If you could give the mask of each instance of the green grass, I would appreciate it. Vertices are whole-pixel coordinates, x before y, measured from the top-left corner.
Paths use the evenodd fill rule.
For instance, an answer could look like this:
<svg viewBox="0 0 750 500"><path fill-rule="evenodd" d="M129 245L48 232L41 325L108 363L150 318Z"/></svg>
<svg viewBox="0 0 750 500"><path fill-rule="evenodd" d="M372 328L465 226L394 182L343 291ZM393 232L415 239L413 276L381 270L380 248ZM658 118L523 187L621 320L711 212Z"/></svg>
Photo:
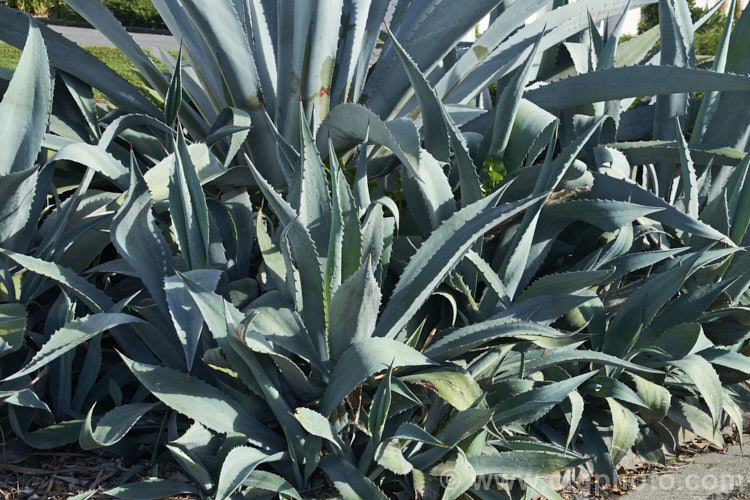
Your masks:
<svg viewBox="0 0 750 500"><path fill-rule="evenodd" d="M133 85L146 95L150 96L146 86L139 76L137 72L125 55L116 48L108 47L84 47L84 48ZM4 43L0 43L0 67L4 67L15 69L21 54L21 50ZM95 97L98 99L106 99L104 95L95 90ZM155 61L157 65L163 72L167 69L160 63ZM176 56L176 52L171 54Z"/></svg>
<svg viewBox="0 0 750 500"><path fill-rule="evenodd" d="M0 43L0 67L4 67L8 68L15 69L21 54L21 51L7 44Z"/></svg>

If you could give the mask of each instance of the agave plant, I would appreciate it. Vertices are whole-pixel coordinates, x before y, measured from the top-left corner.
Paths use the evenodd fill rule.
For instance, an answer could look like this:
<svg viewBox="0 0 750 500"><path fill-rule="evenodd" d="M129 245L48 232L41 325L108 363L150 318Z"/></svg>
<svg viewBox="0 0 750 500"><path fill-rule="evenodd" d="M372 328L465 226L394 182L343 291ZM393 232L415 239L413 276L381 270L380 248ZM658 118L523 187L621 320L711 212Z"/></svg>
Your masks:
<svg viewBox="0 0 750 500"><path fill-rule="evenodd" d="M382 2L342 2L353 29L337 40L320 26L336 17L315 3L217 2L215 12L193 1L154 3L182 41L188 64L164 56L172 76L153 70L98 2L69 2L122 46L154 86L160 107L102 72L87 74L65 55L71 46L30 22L24 55L0 103L5 128L2 222L2 393L13 456L72 443L122 455L158 457L163 444L196 484L153 479L107 491L113 496L132 497L204 492L219 498L263 491L293 497L334 494L349 497L481 495L474 478L491 473L519 479L547 498L557 494L537 476L576 465L616 480L615 466L632 446L648 460L659 462L676 424L714 441L727 417L741 426L740 408L747 405L746 317L748 208L746 123L735 115L749 85L745 65L747 14L724 37L712 71L695 69L690 53L692 30L679 3L662 1L661 51L650 55L656 31L618 45L619 25L601 35L597 21L623 12L627 6L582 2L540 13L540 21L521 27L530 10L488 1L434 39L436 15L457 9L448 2L398 4L390 25L380 34ZM450 56L467 20L494 10L491 28L468 51ZM122 109L98 117L90 86L103 87ZM16 44L27 28L12 14L0 16L1 33ZM300 40L277 28L292 19L313 21ZM369 72L369 50L380 35L386 42ZM708 91L689 113L688 98L670 93ZM228 39L241 42L221 48L218 59L200 57ZM491 166L506 176L489 184L482 173ZM493 104L484 90L496 80L500 90ZM633 97L658 95L631 108ZM589 7L591 15L560 23ZM330 74L311 76L317 67L332 67ZM620 67L649 59L665 63Z"/></svg>
<svg viewBox="0 0 750 500"><path fill-rule="evenodd" d="M171 32L182 42L186 59L184 90L189 99L179 112L183 123L195 141L210 138L215 123L240 127L252 122L253 132L246 143L254 163L275 186L284 186L292 179L292 167L283 153L278 160L279 141L283 150L300 147L295 104L302 98L306 115L314 131L336 105L348 102L363 104L384 120L415 115L419 110L407 75L400 66L390 35L383 35L386 41L373 64L371 60L388 7L392 4L391 32L415 58L415 63L427 75L456 121L465 120L482 109L465 108L484 92L484 106L491 106L485 90L489 84L499 81L504 84L530 53L536 40L541 37L539 54L533 75L542 78L557 74L551 63L562 41L577 62L585 58L587 34L596 23L651 2L643 0L602 4L592 0L550 9L547 0L508 6L497 0L479 2L466 9L447 1L431 3L389 2L382 0L322 2L220 1L209 4L189 1L161 0L154 3ZM108 95L121 111L163 119L161 109L91 56L62 37L43 27L53 66ZM624 70L608 75L613 66L640 62L656 40L653 33L632 40L626 57L614 58L617 36L606 48L608 54L593 69L604 72L588 85L617 91L604 82L618 77L634 95L645 95L655 85L657 93L671 93L683 90L674 80L686 82L691 91L727 89L731 79L723 78L695 87L691 72L665 74ZM121 49L153 89L156 101L166 100L169 79L136 44L101 1L69 1L70 6L112 40ZM528 112L533 130L550 124L550 117L536 107L554 110L577 104L576 99L592 102L580 86L576 85L560 93L559 88L541 89L520 108L524 117ZM21 13L3 9L0 37L20 47L25 39L26 23ZM491 12L494 20L481 39L459 54L457 46L463 34ZM439 161L448 161L445 143L428 127L424 131L428 149ZM215 138L214 150L222 161L231 162L236 152L225 139ZM522 160L529 144L511 139L508 154ZM163 53L158 56L172 73L177 64L176 57ZM599 34L587 36L593 46L602 43ZM525 20L535 12L539 18L526 27ZM547 102L550 95L557 95L558 103Z"/></svg>

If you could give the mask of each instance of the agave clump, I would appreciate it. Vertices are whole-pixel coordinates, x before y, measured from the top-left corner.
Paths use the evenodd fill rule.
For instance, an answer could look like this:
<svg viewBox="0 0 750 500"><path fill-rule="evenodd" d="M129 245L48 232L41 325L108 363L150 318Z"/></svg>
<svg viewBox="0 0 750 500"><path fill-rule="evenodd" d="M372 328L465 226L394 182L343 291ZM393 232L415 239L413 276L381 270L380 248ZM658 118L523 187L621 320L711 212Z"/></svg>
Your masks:
<svg viewBox="0 0 750 500"><path fill-rule="evenodd" d="M518 479L547 498L556 495L538 476L576 466L616 480L616 465L632 447L653 463L665 460L661 447L682 426L720 445L719 428L729 420L741 427L741 409L747 407L747 302L748 150L746 120L737 114L747 97L747 11L731 32L729 23L711 71L697 68L691 54L693 25L685 20L683 2L663 1L660 51L650 55L657 31L618 45L619 23L602 32L598 21L623 12L627 2L578 2L541 13L537 22L524 25L530 4L478 3L440 32L441 16L459 10L454 2L398 2L391 23L380 33L385 2L340 2L347 23L317 3L281 2L155 2L170 29L181 34L185 58L161 55L172 75L155 71L98 2L69 3L117 42L154 87L156 105L104 71L67 43L18 15L2 9L1 35L17 44L27 39L23 58L2 95L3 124L16 131L3 137L1 254L3 417L13 457L71 444L153 462L172 458L192 477L191 484L151 478L107 491L114 496L192 494L268 494L359 497L481 495L478 477L495 474ZM493 11L491 28L464 53L455 43L468 24ZM94 106L92 85L104 90L121 108L104 115ZM290 19L305 20L302 39L278 28ZM368 68L376 37L386 40L376 64ZM508 497L520 496L521 483L501 485ZM505 176L487 181L482 174L488 164ZM343 35L321 30L328 23L344 26ZM499 90L493 103L486 86L495 81Z"/></svg>

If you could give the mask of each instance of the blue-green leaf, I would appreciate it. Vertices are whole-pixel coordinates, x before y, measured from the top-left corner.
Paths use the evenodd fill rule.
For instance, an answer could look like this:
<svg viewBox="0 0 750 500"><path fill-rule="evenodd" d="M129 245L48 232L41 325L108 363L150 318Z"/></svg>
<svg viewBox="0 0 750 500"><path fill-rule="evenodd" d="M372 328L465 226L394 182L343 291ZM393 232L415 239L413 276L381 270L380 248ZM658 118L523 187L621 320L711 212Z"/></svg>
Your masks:
<svg viewBox="0 0 750 500"><path fill-rule="evenodd" d="M137 323L145 324L146 322L139 318L130 315L118 313L102 313L91 315L71 321L55 332L27 364L20 370L3 380L11 380L21 377L41 368L82 343L107 330L124 324Z"/></svg>
<svg viewBox="0 0 750 500"><path fill-rule="evenodd" d="M162 479L149 479L141 482L131 483L106 490L103 493L117 498L129 500L156 500L184 494L195 495L199 495L199 490L193 486L181 482Z"/></svg>
<svg viewBox="0 0 750 500"><path fill-rule="evenodd" d="M48 60L44 42L37 23L28 16L28 36L20 60L9 85L0 102L0 164L0 176L21 172L32 168L40 151L44 135L46 131L52 103L52 91Z"/></svg>
<svg viewBox="0 0 750 500"><path fill-rule="evenodd" d="M582 464L587 460L576 457L542 451L523 450L517 451L502 452L496 455L482 455L469 457L469 461L478 476L494 474L502 474L505 478L539 476L555 472Z"/></svg>
<svg viewBox="0 0 750 500"><path fill-rule="evenodd" d="M412 316L417 311L463 256L477 238L494 226L521 212L536 202L538 197L494 207L504 191L501 190L462 209L440 225L420 247L408 263L377 325L374 335L391 338L396 337Z"/></svg>
<svg viewBox="0 0 750 500"><path fill-rule="evenodd" d="M338 360L348 347L371 337L377 320L381 297L381 290L374 276L371 262L368 258L358 271L341 285L335 293L331 302L328 337L332 361Z"/></svg>
<svg viewBox="0 0 750 500"><path fill-rule="evenodd" d="M219 433L237 432L245 435L250 442L271 450L279 450L283 445L283 439L248 414L242 405L214 387L193 376L167 368L140 363L129 359L121 354L123 360L130 370L142 384L166 405L209 428Z"/></svg>
<svg viewBox="0 0 750 500"><path fill-rule="evenodd" d="M164 101L164 109L165 123L170 127L174 127L182 102L182 44L177 56L175 67Z"/></svg>
<svg viewBox="0 0 750 500"><path fill-rule="evenodd" d="M155 407L157 403L135 403L116 407L105 414L97 423L96 430L93 429L92 418L95 405L92 406L87 414L79 436L79 443L82 449L87 450L110 446L120 441L135 424L149 411Z"/></svg>
<svg viewBox="0 0 750 500"><path fill-rule="evenodd" d="M215 496L217 500L224 500L230 497L234 492L247 478L256 467L262 463L271 460L277 459L281 455L270 455L258 449L244 446L232 449L227 455L222 465Z"/></svg>
<svg viewBox="0 0 750 500"><path fill-rule="evenodd" d="M325 455L320 462L320 467L337 489L344 500L358 500L363 498L377 500L387 500L385 494L360 471L352 464L335 455Z"/></svg>
<svg viewBox="0 0 750 500"><path fill-rule="evenodd" d="M433 362L417 351L398 341L381 338L373 338L355 344L345 351L336 365L330 377L330 382L326 389L320 404L321 413L328 416L342 400L347 395L362 381L380 371L386 370L390 366L396 367L405 366L420 366L433 364Z"/></svg>
<svg viewBox="0 0 750 500"><path fill-rule="evenodd" d="M156 225L151 209L151 198L145 181L137 168L131 168L130 188L122 206L115 215L111 227L111 239L118 252L136 272L145 285L163 316L168 319L169 315L163 284L164 279L174 267L170 249Z"/></svg>
<svg viewBox="0 0 750 500"><path fill-rule="evenodd" d="M208 265L209 241L209 222L206 201L195 167L192 163L181 127L177 135L173 169L170 177L169 194L169 204L173 226L175 230L180 249L190 269L197 269L204 268Z"/></svg>
<svg viewBox="0 0 750 500"><path fill-rule="evenodd" d="M171 317L178 337L183 347L188 372L191 370L197 349L203 324L203 318L197 306L194 302L180 277L175 275L165 279L165 291ZM222 273L217 270L205 270L201 269L187 272L184 275L197 282L201 283L209 290L214 290Z"/></svg>

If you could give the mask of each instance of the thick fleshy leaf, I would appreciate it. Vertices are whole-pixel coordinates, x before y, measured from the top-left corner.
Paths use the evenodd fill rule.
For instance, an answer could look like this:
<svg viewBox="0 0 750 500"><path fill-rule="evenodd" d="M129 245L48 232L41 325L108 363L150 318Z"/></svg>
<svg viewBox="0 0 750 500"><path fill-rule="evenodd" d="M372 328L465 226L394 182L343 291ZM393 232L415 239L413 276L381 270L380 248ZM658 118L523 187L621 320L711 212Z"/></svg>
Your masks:
<svg viewBox="0 0 750 500"><path fill-rule="evenodd" d="M165 122L169 127L174 127L182 102L182 45L178 53L175 66L164 101L164 110Z"/></svg>
<svg viewBox="0 0 750 500"><path fill-rule="evenodd" d="M645 379L632 373L627 374L635 384L636 391L641 400L646 404L646 408L639 408L639 414L647 424L655 424L661 421L666 415L669 410L671 400L671 396L669 390L663 386Z"/></svg>
<svg viewBox="0 0 750 500"><path fill-rule="evenodd" d="M750 152L736 168L737 180L731 193L729 196L727 213L729 214L731 223L730 236L735 243L740 245L746 233L750 219Z"/></svg>
<svg viewBox="0 0 750 500"><path fill-rule="evenodd" d="M130 188L123 204L114 217L111 227L111 239L118 252L138 274L164 317L168 318L169 314L164 289L164 280L174 267L171 251L158 228L151 210L151 198L145 182L138 168L131 168Z"/></svg>
<svg viewBox="0 0 750 500"><path fill-rule="evenodd" d="M203 318L197 306L194 302L180 277L175 275L165 279L165 294L173 324L178 337L183 347L188 372L191 370L197 349L203 324ZM221 272L217 270L204 270L200 269L185 273L190 279L200 284L209 290L214 290L221 276Z"/></svg>
<svg viewBox="0 0 750 500"><path fill-rule="evenodd" d="M740 75L715 73L707 70L651 65L639 65L598 71L572 77L527 91L525 97L541 107L551 111L596 102L642 96L686 92L697 92L714 90L727 91L750 91L750 78ZM613 81L617 81L619 85L607 85Z"/></svg>
<svg viewBox="0 0 750 500"><path fill-rule="evenodd" d="M329 331L329 343L332 360L336 361L351 346L372 336L380 307L381 293L380 287L374 276L370 259L368 258L364 265L352 276L341 285L335 293L330 308Z"/></svg>
<svg viewBox="0 0 750 500"><path fill-rule="evenodd" d="M161 479L150 479L141 482L131 483L106 490L103 493L117 498L131 500L156 500L169 497L186 494L191 495L199 495L199 490L193 486L176 481Z"/></svg>
<svg viewBox="0 0 750 500"><path fill-rule="evenodd" d="M53 418L52 412L47 404L40 400L36 393L29 389L25 389L20 391L0 391L0 400L3 402L14 406L28 408L32 408L40 410L49 416Z"/></svg>
<svg viewBox="0 0 750 500"><path fill-rule="evenodd" d="M556 274L550 274L541 277L528 286L519 297L519 301L525 300L554 293L574 293L594 286L608 279L612 275L612 270L600 270L598 271L574 271Z"/></svg>
<svg viewBox="0 0 750 500"><path fill-rule="evenodd" d="M199 459L178 446L166 443L166 447L172 456L184 470L190 474L205 490L212 490L214 486L211 476Z"/></svg>
<svg viewBox="0 0 750 500"><path fill-rule="evenodd" d="M690 141L692 143L698 143L704 135L708 126L717 110L721 94L719 91L706 92L701 100L700 107L696 119ZM722 73L725 71L729 48L730 35L732 30L732 15L726 17L724 28L720 39L718 45L716 54L712 68L715 72ZM734 13L736 0L730 0L727 12Z"/></svg>
<svg viewBox="0 0 750 500"><path fill-rule="evenodd" d="M270 455L258 449L244 446L234 448L227 454L222 465L215 496L217 500L224 500L230 497L256 467L262 463L279 457L281 455Z"/></svg>
<svg viewBox="0 0 750 500"><path fill-rule="evenodd" d="M0 176L21 172L32 168L40 151L44 135L46 131L52 102L52 91L49 64L44 42L37 23L28 16L28 36L18 65L0 103L0 114L3 118L0 122Z"/></svg>
<svg viewBox="0 0 750 500"><path fill-rule="evenodd" d="M494 122L487 155L505 158L505 154L517 114L522 101L523 91L528 83L542 36L540 35L525 65L517 70L516 74L509 81L498 98L497 103Z"/></svg>
<svg viewBox="0 0 750 500"><path fill-rule="evenodd" d="M324 455L320 462L320 467L339 492L343 499L348 500L357 500L363 498L378 500L387 500L385 494L360 471L352 464L335 455Z"/></svg>
<svg viewBox="0 0 750 500"><path fill-rule="evenodd" d="M500 411L493 416L494 423L499 426L518 420L524 423L532 422L546 413L555 405L561 402L584 382L594 376L598 372L591 372L579 376L535 388L504 400L500 405Z"/></svg>
<svg viewBox="0 0 750 500"><path fill-rule="evenodd" d="M139 363L121 355L123 360L130 370L147 389L169 407L219 433L236 432L244 434L250 442L271 450L279 450L282 445L282 439L248 414L240 404L216 388L195 377L171 369Z"/></svg>
<svg viewBox="0 0 750 500"><path fill-rule="evenodd" d="M615 149L623 154L631 165L644 165L656 162L678 163L680 159L677 141L652 141L643 141L621 142L608 144L600 149ZM704 145L690 144L690 154L694 163L698 165L718 164L723 165L737 165L745 156L745 152L729 147L715 147Z"/></svg>
<svg viewBox="0 0 750 500"><path fill-rule="evenodd" d="M144 174L144 178L150 192L156 212L165 211L169 206L170 186L170 179L175 168L176 154L172 153L152 167ZM204 143L194 143L187 146L189 161L193 166L202 185L219 177L224 171L220 162ZM171 134L174 132L167 130L164 134Z"/></svg>
<svg viewBox="0 0 750 500"><path fill-rule="evenodd" d="M0 304L0 356L16 351L23 346L24 335L26 332L26 308L21 304Z"/></svg>
<svg viewBox="0 0 750 500"><path fill-rule="evenodd" d="M386 423L392 400L392 377L393 371L391 367L384 378L380 383L373 398L368 416L368 427L375 443L380 441Z"/></svg>
<svg viewBox="0 0 750 500"><path fill-rule="evenodd" d="M649 218L660 222L667 226L685 231L694 235L723 242L733 246L731 239L710 226L681 212L662 199L639 186L627 180L615 178L605 174L593 173L594 181L590 191L581 196L586 199L595 198L603 198L612 199L648 206L663 208L662 210L652 213Z"/></svg>
<svg viewBox="0 0 750 500"><path fill-rule="evenodd" d="M614 465L618 464L630 450L636 441L638 429L638 424L635 415L628 409L612 398L606 398L612 415L613 427L612 441L610 447L610 453Z"/></svg>
<svg viewBox="0 0 750 500"><path fill-rule="evenodd" d="M336 365L331 375L329 384L326 389L320 404L321 413L328 416L343 399L347 395L369 376L389 368L390 365L394 368L405 366L420 366L433 364L433 362L417 351L400 342L394 340L381 338L373 338L355 344L345 351Z"/></svg>
<svg viewBox="0 0 750 500"><path fill-rule="evenodd" d="M525 21L542 7L550 4L531 0L517 5L507 9L508 16L500 15L493 25L493 33L485 42L484 35L440 79L435 86L444 102L456 103L466 102L493 82L500 80L526 61L541 33L546 32L539 47L539 51L545 51L573 36L589 27L589 17L597 22L621 15L629 0L620 0L609 2L602 2L595 0L582 0L538 13L535 21L526 24ZM633 0L630 8L636 8L653 2L653 0Z"/></svg>
<svg viewBox="0 0 750 500"><path fill-rule="evenodd" d="M247 310L252 320L244 320L248 332L256 332L271 342L310 362L312 366L322 372L326 371L316 353L307 331L298 313L292 309L290 304L273 291L263 295L251 303Z"/></svg>
<svg viewBox="0 0 750 500"><path fill-rule="evenodd" d="M699 355L691 355L683 359L669 362L672 365L678 368L688 375L695 385L706 403L712 415L714 422L718 423L722 413L724 395L721 382L716 372L709 362Z"/></svg>
<svg viewBox="0 0 750 500"><path fill-rule="evenodd" d="M208 265L209 241L209 221L206 200L195 167L192 163L181 127L177 135L175 153L175 160L169 186L169 204L173 227L176 233L180 249L190 269L197 269L204 268Z"/></svg>
<svg viewBox="0 0 750 500"><path fill-rule="evenodd" d="M23 171L0 176L0 198L4 201L0 207L0 245L4 248L24 252L28 247L37 228L41 214L45 207L47 190L52 179L53 169L49 167L38 169L32 167Z"/></svg>
<svg viewBox="0 0 750 500"><path fill-rule="evenodd" d="M429 368L410 375L400 376L399 380L424 386L436 392L441 398L459 411L465 410L474 406L483 399L484 393L477 382L471 378L469 374L459 369L437 368Z"/></svg>
<svg viewBox="0 0 750 500"><path fill-rule="evenodd" d="M425 149L437 159L444 162L449 162L450 156L447 127L443 119L442 105L434 92L430 87L425 77L411 58L405 51L394 35L388 30L394 48L404 68L418 100L422 116L423 130Z"/></svg>
<svg viewBox="0 0 750 500"><path fill-rule="evenodd" d="M404 456L400 445L392 439L381 443L376 449L374 458L377 463L386 469L399 475L405 475L411 472L413 467L410 463Z"/></svg>
<svg viewBox="0 0 750 500"><path fill-rule="evenodd" d="M251 115L246 111L238 108L230 107L224 109L218 116L205 140L208 146L214 146L229 136L229 146L226 151L223 166L227 169L247 139L252 123Z"/></svg>
<svg viewBox="0 0 750 500"><path fill-rule="evenodd" d="M158 404L152 403L135 403L116 407L105 414L97 423L95 431L93 427L92 420L94 405L89 411L86 417L79 436L79 443L82 449L87 450L110 446L120 441L135 424L149 411Z"/></svg>
<svg viewBox="0 0 750 500"><path fill-rule="evenodd" d="M503 260L498 273L505 287L509 299L513 299L517 294L528 266L527 265L540 214L552 191L563 178L584 146L604 122L603 118L599 118L572 142L552 161L552 153L554 146L554 135L550 142L545 160L532 192L535 196L540 197L530 209L525 212L518 229Z"/></svg>
<svg viewBox="0 0 750 500"><path fill-rule="evenodd" d="M8 413L10 424L13 431L23 442L36 449L54 449L75 442L82 424L82 420L75 420L65 421L52 425L27 433L21 426L18 420L14 406L8 406Z"/></svg>
<svg viewBox="0 0 750 500"><path fill-rule="evenodd" d="M691 217L697 219L699 214L698 183L696 173L687 143L682 132L679 120L675 119L674 121L676 129L676 140L680 154L681 174L681 178L683 189L683 201L687 214Z"/></svg>
<svg viewBox="0 0 750 500"><path fill-rule="evenodd" d="M414 424L407 422L399 426L394 435L389 438L392 439L401 439L418 442L440 447L447 447L447 445L443 443L420 427Z"/></svg>
<svg viewBox="0 0 750 500"><path fill-rule="evenodd" d="M444 171L436 159L428 152L420 150L419 177L412 176L407 169L402 177L402 191L424 236L431 234L438 226L455 212L456 206L450 183ZM418 149L419 140L416 127L410 120L400 119L390 123L391 130L404 142L410 142L414 145L414 149Z"/></svg>
<svg viewBox="0 0 750 500"><path fill-rule="evenodd" d="M723 446L724 441L721 433L711 416L697 407L680 400L673 402L668 414L668 418L698 435L718 446Z"/></svg>
<svg viewBox="0 0 750 500"><path fill-rule="evenodd" d="M52 262L48 262L31 256L0 249L0 253L8 257L31 272L50 278L68 290L95 312L104 312L113 307L114 303L110 297L70 269Z"/></svg>
<svg viewBox="0 0 750 500"><path fill-rule="evenodd" d="M496 455L480 455L467 458L473 467L477 476L496 474L501 474L507 478L521 478L530 476L535 477L555 472L582 464L587 460L576 457L539 451L511 451L500 453Z"/></svg>
<svg viewBox="0 0 750 500"><path fill-rule="evenodd" d="M633 293L626 300L618 309L605 334L604 351L617 356L623 356L634 346L642 329L648 326L662 306L676 294L686 279L694 273L699 267L708 262L699 262L705 251L693 254L683 262L681 266L670 269L662 273L651 276L647 281ZM713 261L721 256L718 255L713 257Z"/></svg>
<svg viewBox="0 0 750 500"><path fill-rule="evenodd" d="M661 39L660 62L665 67L686 69L695 67L695 43L690 11L687 2L680 0L659 0L659 22ZM673 124L674 119L684 122L687 113L689 94L672 91L670 92L657 92L649 95L656 95L653 132L654 138L659 139L676 139L678 134ZM672 177L672 171L664 167L658 174L660 194L666 193L667 185Z"/></svg>
<svg viewBox="0 0 750 500"><path fill-rule="evenodd" d="M297 167L293 186L298 192L291 191L289 195L294 197L293 206L298 205L299 221L310 234L320 255L327 256L331 222L331 202L329 186L324 166L312 137L309 125L305 119L303 112L300 108L300 122L301 138L300 163Z"/></svg>
<svg viewBox="0 0 750 500"><path fill-rule="evenodd" d="M489 320L464 327L451 331L434 341L424 352L431 359L438 361L453 359L482 345L490 343L498 339L518 339L543 342L547 339L553 340L566 338L567 335L541 324L530 322L514 322L507 319Z"/></svg>
<svg viewBox="0 0 750 500"><path fill-rule="evenodd" d="M584 400L578 391L572 391L568 396L570 403L571 410L570 415L570 427L567 436L565 446L566 452L573 440L577 435L581 420L584 408Z"/></svg>
<svg viewBox="0 0 750 500"><path fill-rule="evenodd" d="M342 440L326 417L315 411L304 407L300 407L295 410L294 416L300 424L308 433L322 438L333 444L340 454L347 447Z"/></svg>
<svg viewBox="0 0 750 500"><path fill-rule="evenodd" d="M318 147L322 149L327 142L329 136L337 150L360 145L365 138L374 143L388 148L415 177L419 177L419 152L403 147L400 141L378 115L361 105L350 103L346 103L338 106L331 111L319 129L316 140Z"/></svg>
<svg viewBox="0 0 750 500"><path fill-rule="evenodd" d="M420 247L406 266L378 323L374 335L391 338L396 337L414 313L419 309L429 296L461 259L477 238L493 227L521 212L536 202L536 198L494 207L504 191L501 190L462 209L440 225Z"/></svg>
<svg viewBox="0 0 750 500"><path fill-rule="evenodd" d="M457 456L452 468L452 473L447 483L442 499L445 500L454 500L459 497L470 488L474 485L476 477L476 471L468 459L465 453L461 448L457 448Z"/></svg>
<svg viewBox="0 0 750 500"><path fill-rule="evenodd" d="M293 498L296 500L302 500L302 498L296 489L285 479L271 472L257 470L253 470L248 477L244 480L242 484L249 487L280 494Z"/></svg>
<svg viewBox="0 0 750 500"><path fill-rule="evenodd" d="M232 100L231 105L247 107L251 109L258 109L260 102L260 86L255 65L246 63L254 59L249 46L249 42L242 23L238 22L238 15L233 2L223 2L208 4L194 0L186 0L181 2L195 27L201 34L208 46L212 48L217 56L215 61L220 67Z"/></svg>
<svg viewBox="0 0 750 500"><path fill-rule="evenodd" d="M527 360L523 367L523 372L524 376L531 374L537 371L543 370L549 367L569 363L591 363L620 368L639 373L662 374L662 371L636 364L598 351L580 350L571 350L569 351L563 351L553 352L533 360ZM521 368L520 363L508 363L503 368L508 371L518 372L518 369Z"/></svg>
<svg viewBox="0 0 750 500"><path fill-rule="evenodd" d="M747 151L750 126L742 117L741 111L748 106L748 92L730 92L722 94L718 107L703 138L706 143L713 143L726 144L738 149ZM750 74L750 65L748 65L748 39L750 35L750 10L745 8L734 26L729 44L725 71L740 74Z"/></svg>
<svg viewBox="0 0 750 500"><path fill-rule="evenodd" d="M118 313L102 313L91 315L71 321L54 333L35 355L21 370L3 380L12 380L34 372L61 356L82 343L103 332L120 325L136 323L146 324L146 322L139 318L130 315Z"/></svg>
<svg viewBox="0 0 750 500"><path fill-rule="evenodd" d="M426 150L436 159L445 162L450 161L450 150L448 146L452 143L461 187L461 198L465 206L482 198L482 194L476 169L469 153L465 138L445 108L425 76L404 49L393 34L389 32L394 48L405 70L413 89L416 94L422 116L422 128ZM431 178L429 172L425 172L424 178Z"/></svg>
<svg viewBox="0 0 750 500"><path fill-rule="evenodd" d="M614 231L635 220L663 210L663 208L612 200L570 200L562 203L558 203L548 209L552 217L585 222L595 226L605 231Z"/></svg>

